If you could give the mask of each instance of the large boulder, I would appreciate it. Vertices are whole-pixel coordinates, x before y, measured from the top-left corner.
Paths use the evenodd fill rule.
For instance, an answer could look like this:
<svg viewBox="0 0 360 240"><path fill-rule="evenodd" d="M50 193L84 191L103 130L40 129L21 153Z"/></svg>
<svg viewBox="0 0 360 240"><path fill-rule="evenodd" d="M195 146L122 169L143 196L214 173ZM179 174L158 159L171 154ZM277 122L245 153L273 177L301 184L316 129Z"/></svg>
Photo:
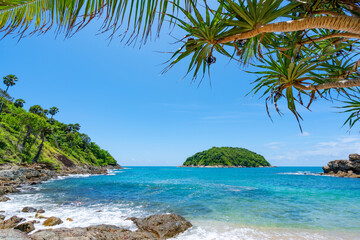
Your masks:
<svg viewBox="0 0 360 240"><path fill-rule="evenodd" d="M5 229L14 228L16 225L25 220L24 218L20 218L16 216L14 216L4 221L0 222L0 229Z"/></svg>
<svg viewBox="0 0 360 240"><path fill-rule="evenodd" d="M97 239L116 240L124 239L129 240L153 240L153 238L147 234L139 232L133 232L129 230L110 225L99 225L97 226L91 226L84 228L63 228L48 230L42 230L38 231L30 236L32 240L53 240L66 239L89 240Z"/></svg>
<svg viewBox="0 0 360 240"><path fill-rule="evenodd" d="M50 217L46 220L43 222L44 227L45 226L53 226L58 225L63 223L63 221L59 218L55 217L51 216L53 217Z"/></svg>
<svg viewBox="0 0 360 240"><path fill-rule="evenodd" d="M174 214L165 214L161 215L152 215L148 217L144 218L130 218L137 226L140 231L148 232L152 234L157 238L164 239L173 237L185 231L193 225L191 223L181 216Z"/></svg>
<svg viewBox="0 0 360 240"><path fill-rule="evenodd" d="M25 233L28 233L34 230L35 230L35 229L34 225L35 221L27 221L29 222L22 223L16 226L14 229L17 229Z"/></svg>
<svg viewBox="0 0 360 240"><path fill-rule="evenodd" d="M24 207L22 210L22 212L32 213L33 212L37 212L37 209L36 209L32 207Z"/></svg>
<svg viewBox="0 0 360 240"><path fill-rule="evenodd" d="M29 236L28 236L24 233L18 230L14 229L4 229L0 230L0 239L3 240L31 240Z"/></svg>

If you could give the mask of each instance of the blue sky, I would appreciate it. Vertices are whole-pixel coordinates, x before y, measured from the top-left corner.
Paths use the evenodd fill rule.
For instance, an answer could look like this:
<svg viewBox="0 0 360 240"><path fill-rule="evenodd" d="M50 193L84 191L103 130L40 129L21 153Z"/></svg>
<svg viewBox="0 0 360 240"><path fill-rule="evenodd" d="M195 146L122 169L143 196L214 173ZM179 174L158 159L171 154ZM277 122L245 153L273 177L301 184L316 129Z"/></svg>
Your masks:
<svg viewBox="0 0 360 240"><path fill-rule="evenodd" d="M109 44L105 35L96 35L96 26L92 25L85 29L70 39L64 40L61 36L57 38L50 32L45 35L26 38L18 42L17 39L7 38L0 41L0 77L13 73L18 76L19 82L8 91L13 97L26 99L26 109L35 104L39 104L45 108L56 106L61 109L56 119L69 123L78 123L82 126L81 131L86 133L97 143L112 154L120 164L126 166L149 165L174 166L179 165L194 153L216 146L244 147L261 154L273 165L282 166L321 166L333 159L345 159L349 153L360 152L360 140L358 128L353 129L350 134L347 127L341 127L347 115L337 113L338 109L334 108L335 104L319 100L313 104L312 111L300 110L305 120L301 123L305 134L301 134L295 119L281 104L285 116L280 118L273 112L274 123L267 116L264 99L244 95L252 89L250 83L258 77L256 75L245 73L242 67L219 56L212 70L211 87L206 77L200 86L191 83L191 78L182 79L186 68L186 64L180 64L164 75L160 74L169 55L165 52L175 51L178 46L170 44L175 40L164 31L161 38L140 48L126 47L116 39ZM176 31L172 34L181 37Z"/></svg>

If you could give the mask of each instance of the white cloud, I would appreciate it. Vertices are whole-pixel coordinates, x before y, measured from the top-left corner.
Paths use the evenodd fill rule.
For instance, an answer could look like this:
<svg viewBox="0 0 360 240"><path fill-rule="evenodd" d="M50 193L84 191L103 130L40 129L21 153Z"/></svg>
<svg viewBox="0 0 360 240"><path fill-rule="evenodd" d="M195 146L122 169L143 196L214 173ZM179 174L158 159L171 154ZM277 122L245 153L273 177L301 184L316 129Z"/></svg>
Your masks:
<svg viewBox="0 0 360 240"><path fill-rule="evenodd" d="M345 137L341 138L338 138L316 143L309 142L303 145L293 145L289 148L282 148L279 150L280 143L271 143L267 144L267 147L275 151L267 158L276 165L282 165L317 166L321 166L327 164L327 162L334 160L343 159L347 159L349 154L354 153L360 153L360 138L352 137Z"/></svg>
<svg viewBox="0 0 360 240"><path fill-rule="evenodd" d="M299 136L310 136L310 133L305 131L301 133L300 132Z"/></svg>
<svg viewBox="0 0 360 240"><path fill-rule="evenodd" d="M283 143L279 142L270 142L264 145L266 146L266 147L273 150L280 149L282 147Z"/></svg>

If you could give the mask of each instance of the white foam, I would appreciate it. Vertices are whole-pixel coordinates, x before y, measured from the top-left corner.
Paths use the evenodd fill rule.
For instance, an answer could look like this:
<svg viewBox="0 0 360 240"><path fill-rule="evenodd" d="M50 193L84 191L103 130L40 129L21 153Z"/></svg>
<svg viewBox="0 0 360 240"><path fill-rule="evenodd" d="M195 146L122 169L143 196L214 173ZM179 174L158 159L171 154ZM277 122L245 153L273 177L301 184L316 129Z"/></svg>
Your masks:
<svg viewBox="0 0 360 240"><path fill-rule="evenodd" d="M59 225L53 226L51 228L69 227L67 228L76 227L86 227L92 225L107 224L114 225L132 230L136 230L136 227L131 220L126 220L126 218L131 216L138 217L143 217L147 215L141 206L133 206L130 204L100 204L89 206L84 206L82 202L74 202L71 204L66 205L50 203L40 194L12 194L8 196L12 199L8 201L0 203L0 209L5 211L6 218L16 215L16 216L26 218L26 220L34 220L35 213L27 213L21 212L23 207L27 206L45 210L44 216L49 217L54 216L62 219L63 223ZM35 224L35 229L37 230L50 228L42 225L44 219L35 219L41 222ZM73 221L65 220L70 217Z"/></svg>
<svg viewBox="0 0 360 240"><path fill-rule="evenodd" d="M193 222L194 227L172 239L175 240L354 240L356 235L357 234L335 232L331 232L307 230L275 228L260 228L240 226L239 225L212 221L203 221L199 222Z"/></svg>
<svg viewBox="0 0 360 240"><path fill-rule="evenodd" d="M315 176L324 176L318 173L314 173L309 171L298 171L296 172L290 172L278 173L276 174L285 175L300 175Z"/></svg>

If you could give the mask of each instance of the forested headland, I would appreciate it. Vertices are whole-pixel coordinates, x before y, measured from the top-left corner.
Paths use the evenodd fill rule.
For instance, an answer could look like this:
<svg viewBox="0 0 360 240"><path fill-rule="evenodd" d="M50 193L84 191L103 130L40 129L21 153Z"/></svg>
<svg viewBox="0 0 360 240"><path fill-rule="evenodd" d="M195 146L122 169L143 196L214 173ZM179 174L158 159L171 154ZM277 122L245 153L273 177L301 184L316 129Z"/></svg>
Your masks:
<svg viewBox="0 0 360 240"><path fill-rule="evenodd" d="M91 165L98 166L117 165L116 161L107 151L100 148L96 143L92 142L89 136L80 132L80 123L68 124L60 122L53 117L59 113L59 109L56 107L45 109L38 105L31 106L28 111L24 109L26 101L22 99L15 99L8 94L9 87L13 87L18 79L13 75L9 75L4 78L5 89L0 89L0 164L9 163L21 164L42 163L46 164L55 169L59 169L63 166L69 167L77 165Z"/></svg>

